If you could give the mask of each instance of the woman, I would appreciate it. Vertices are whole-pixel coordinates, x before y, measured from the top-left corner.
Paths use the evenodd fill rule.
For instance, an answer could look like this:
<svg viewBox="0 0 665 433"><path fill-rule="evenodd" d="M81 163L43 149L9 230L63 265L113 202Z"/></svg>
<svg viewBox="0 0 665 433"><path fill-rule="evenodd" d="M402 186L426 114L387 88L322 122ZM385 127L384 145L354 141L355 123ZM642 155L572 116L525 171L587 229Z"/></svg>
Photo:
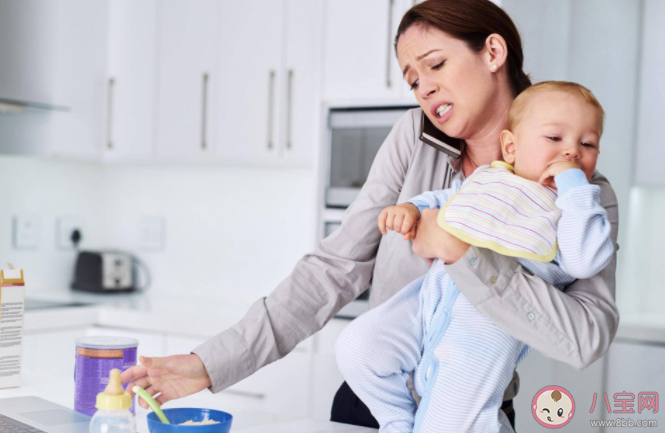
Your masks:
<svg viewBox="0 0 665 433"><path fill-rule="evenodd" d="M269 296L256 302L240 322L194 349L193 354L143 360L143 365L125 371L123 381L134 378L162 403L209 388L216 393L289 353L298 343L320 329L338 311L372 283L370 306L377 306L428 270L427 260L440 257L446 264L446 269L467 299L504 331L551 358L565 362L581 370L606 353L618 327L618 313L614 300L616 254L609 266L597 276L572 283L564 293L522 269L514 259L465 244L436 226L436 210L424 211L412 247L393 232L383 237L375 225L382 208L402 202L425 191L445 188L469 175L475 168L501 158L499 134L506 127L509 104L531 82L522 69L523 60L520 37L511 19L489 0L429 0L413 7L402 19L396 39L396 53L406 81L412 86L421 109L411 110L394 127L376 157L367 181L358 198L346 211L341 228L321 243L316 251L300 260L290 276ZM445 134L466 140L465 151L459 160L450 158L418 140L421 111ZM332 420L377 427L376 421L345 384L335 397ZM596 172L591 181L601 187L601 202L612 224L612 239L616 243L618 211L615 194L606 179ZM505 392L503 409L514 427L512 402L519 385L517 374ZM440 117L436 108L445 104L448 111Z"/></svg>

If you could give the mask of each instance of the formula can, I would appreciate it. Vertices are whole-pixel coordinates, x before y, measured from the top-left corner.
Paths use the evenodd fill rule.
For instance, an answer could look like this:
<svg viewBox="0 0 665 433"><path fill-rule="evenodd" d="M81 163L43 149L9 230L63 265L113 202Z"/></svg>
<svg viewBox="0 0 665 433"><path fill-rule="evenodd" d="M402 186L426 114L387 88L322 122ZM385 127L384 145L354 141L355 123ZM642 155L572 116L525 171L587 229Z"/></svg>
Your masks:
<svg viewBox="0 0 665 433"><path fill-rule="evenodd" d="M97 394L104 391L109 380L110 371L115 368L123 371L136 365L138 340L130 338L102 336L80 338L76 340L75 385L75 411L91 416L97 411L95 407ZM135 412L134 406L132 403L131 412Z"/></svg>

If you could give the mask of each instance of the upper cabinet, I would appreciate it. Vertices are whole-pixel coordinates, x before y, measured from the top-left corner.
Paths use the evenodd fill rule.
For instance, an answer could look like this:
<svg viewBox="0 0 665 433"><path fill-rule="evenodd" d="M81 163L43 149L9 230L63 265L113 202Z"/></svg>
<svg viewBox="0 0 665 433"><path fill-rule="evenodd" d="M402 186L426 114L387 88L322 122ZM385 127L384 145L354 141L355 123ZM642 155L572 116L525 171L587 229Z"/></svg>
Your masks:
<svg viewBox="0 0 665 433"><path fill-rule="evenodd" d="M157 26L157 0L145 0L129 2L125 0L108 0L108 11L107 68L100 91L104 97L104 137L102 145L105 159L110 160L145 159L153 155L155 116L155 94Z"/></svg>
<svg viewBox="0 0 665 433"><path fill-rule="evenodd" d="M308 163L312 161L319 135L321 98L320 85L321 67L322 11L323 3L319 0L286 0L285 5L283 61L284 62L281 85L284 90L282 94L281 132L278 151L285 162Z"/></svg>
<svg viewBox="0 0 665 433"><path fill-rule="evenodd" d="M404 13L416 3L412 0L367 0L360 2L353 0L326 0L324 5L325 29L323 78L324 98L328 100L366 99L371 100L414 100L408 87L404 81L397 61L393 44L397 29Z"/></svg>
<svg viewBox="0 0 665 433"><path fill-rule="evenodd" d="M0 2L0 73L0 97L29 99L47 103L71 104L70 111L33 116L0 116L0 152L66 156L112 162L208 161L240 164L311 165L320 135L320 123L323 20L323 0L139 0L109 0L90 2L83 0L54 0L45 5L36 0L21 2ZM30 49L30 57L21 64L22 49ZM31 33L24 35L26 25Z"/></svg>
<svg viewBox="0 0 665 433"><path fill-rule="evenodd" d="M36 0L0 1L0 99L60 106L65 111L48 109L35 109L22 114L0 115L0 152L95 159L100 157L103 120L101 110L103 95L99 92L106 61L103 48L106 38L106 1L91 2L84 0L55 0L47 2Z"/></svg>
<svg viewBox="0 0 665 433"><path fill-rule="evenodd" d="M220 2L215 0L197 0L193 1L171 0L162 0L159 4L157 88L156 108L157 124L157 152L160 157L171 158L191 157L196 158L209 158L213 155L216 142L213 111L216 100L214 96L219 80L217 70L219 54Z"/></svg>
<svg viewBox="0 0 665 433"><path fill-rule="evenodd" d="M219 108L216 115L217 135L219 139L217 154L225 161L244 163L266 163L271 164L294 163L310 163L317 143L320 100L319 88L321 39L322 4L321 0L248 0L244 1L224 0L222 4L220 29L219 84L217 93Z"/></svg>
<svg viewBox="0 0 665 433"><path fill-rule="evenodd" d="M284 0L221 0L222 9L219 27L220 53L219 112L215 122L218 126L221 140L217 153L224 159L244 163L273 161L277 158L279 135L284 125L280 121L281 108L280 100L283 94L284 73L282 52L284 25Z"/></svg>

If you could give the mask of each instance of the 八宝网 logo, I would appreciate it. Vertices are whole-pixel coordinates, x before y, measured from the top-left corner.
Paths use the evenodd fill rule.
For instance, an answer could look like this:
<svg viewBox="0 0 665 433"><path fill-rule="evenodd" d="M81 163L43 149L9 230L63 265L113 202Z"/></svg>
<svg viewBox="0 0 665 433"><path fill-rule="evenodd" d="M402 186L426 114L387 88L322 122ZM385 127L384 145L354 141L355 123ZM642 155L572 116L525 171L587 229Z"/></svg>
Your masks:
<svg viewBox="0 0 665 433"><path fill-rule="evenodd" d="M541 425L548 428L558 428L567 424L572 418L574 414L575 406L574 400L572 396L565 388L557 386L548 386L538 391L534 397L532 404L532 413L536 421Z"/></svg>

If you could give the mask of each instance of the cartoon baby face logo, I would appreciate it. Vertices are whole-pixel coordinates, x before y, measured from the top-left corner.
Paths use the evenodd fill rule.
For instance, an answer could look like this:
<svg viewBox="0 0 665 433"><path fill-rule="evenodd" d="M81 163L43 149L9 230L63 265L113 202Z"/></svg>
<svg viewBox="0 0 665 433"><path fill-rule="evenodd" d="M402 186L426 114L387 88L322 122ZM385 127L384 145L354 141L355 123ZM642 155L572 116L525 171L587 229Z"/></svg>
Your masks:
<svg viewBox="0 0 665 433"><path fill-rule="evenodd" d="M532 412L534 417L539 424L548 428L558 428L567 424L573 417L575 406L572 395L564 388L557 386L548 386L538 391L534 397L532 404Z"/></svg>

